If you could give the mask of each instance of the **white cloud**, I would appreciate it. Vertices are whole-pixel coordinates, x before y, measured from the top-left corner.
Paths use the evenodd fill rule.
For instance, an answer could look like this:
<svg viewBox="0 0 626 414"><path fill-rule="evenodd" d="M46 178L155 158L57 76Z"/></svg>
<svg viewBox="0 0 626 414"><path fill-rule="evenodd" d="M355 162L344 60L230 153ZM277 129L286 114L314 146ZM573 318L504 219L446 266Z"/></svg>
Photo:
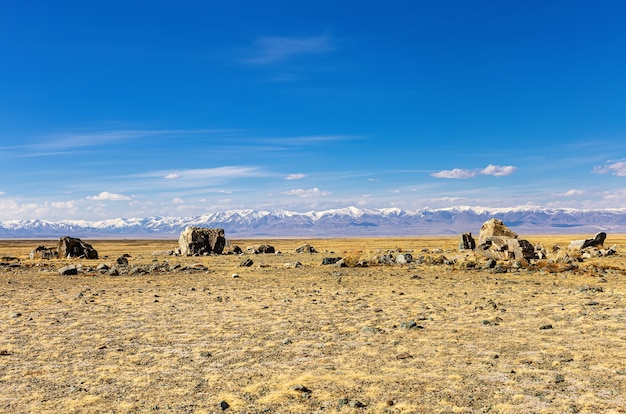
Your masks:
<svg viewBox="0 0 626 414"><path fill-rule="evenodd" d="M311 189L296 189L283 192L283 194L288 195L294 195L300 197L306 198L310 197L327 196L331 194L330 192L326 191L322 191L318 188L313 188Z"/></svg>
<svg viewBox="0 0 626 414"><path fill-rule="evenodd" d="M286 179L284 180L297 180L302 179L306 177L306 175L301 173L298 173L294 174L290 174L284 178Z"/></svg>
<svg viewBox="0 0 626 414"><path fill-rule="evenodd" d="M186 179L190 180L197 179L221 179L249 177L258 177L267 176L267 173L258 168L253 167L231 166L200 169L192 169L168 171L156 171L134 175L131 177L146 178L162 178L170 180L175 179Z"/></svg>
<svg viewBox="0 0 626 414"><path fill-rule="evenodd" d="M566 197L573 197L582 196L587 194L587 192L582 190L571 189L559 195Z"/></svg>
<svg viewBox="0 0 626 414"><path fill-rule="evenodd" d="M455 168L451 170L444 170L431 174L431 176L436 178L457 179L465 179L473 177L476 175L476 172L469 170Z"/></svg>
<svg viewBox="0 0 626 414"><path fill-rule="evenodd" d="M72 209L76 207L76 202L74 201L66 201L64 202L51 202L49 203L51 207L59 209Z"/></svg>
<svg viewBox="0 0 626 414"><path fill-rule="evenodd" d="M594 167L592 172L596 174L605 174L610 173L616 176L626 176L626 162L620 161L619 162L615 162L607 164Z"/></svg>
<svg viewBox="0 0 626 414"><path fill-rule="evenodd" d="M100 194L93 196L88 196L87 199L94 200L101 200L118 201L122 201L131 200L131 197L120 194L112 193L108 192L104 191L106 192L101 192Z"/></svg>
<svg viewBox="0 0 626 414"><path fill-rule="evenodd" d="M499 166L490 164L479 172L483 175L502 176L507 176L512 174L516 171L516 167L512 166Z"/></svg>
<svg viewBox="0 0 626 414"><path fill-rule="evenodd" d="M455 168L451 170L444 170L431 174L431 176L436 178L457 179L466 179L474 177L478 174L484 175L501 176L507 176L512 174L516 171L516 167L512 166L499 166L490 164L486 167L479 170L474 169L474 170Z"/></svg>
<svg viewBox="0 0 626 414"><path fill-rule="evenodd" d="M6 195L6 193L1 191L0 190L0 195Z"/></svg>
<svg viewBox="0 0 626 414"><path fill-rule="evenodd" d="M179 205L184 204L184 200L182 198L178 197L175 198L171 200L172 204L176 204Z"/></svg>
<svg viewBox="0 0 626 414"><path fill-rule="evenodd" d="M254 47L256 50L253 57L243 61L246 63L257 64L268 64L285 60L295 55L327 53L335 49L329 36L318 36L316 37L301 38L279 37L262 37L255 42Z"/></svg>

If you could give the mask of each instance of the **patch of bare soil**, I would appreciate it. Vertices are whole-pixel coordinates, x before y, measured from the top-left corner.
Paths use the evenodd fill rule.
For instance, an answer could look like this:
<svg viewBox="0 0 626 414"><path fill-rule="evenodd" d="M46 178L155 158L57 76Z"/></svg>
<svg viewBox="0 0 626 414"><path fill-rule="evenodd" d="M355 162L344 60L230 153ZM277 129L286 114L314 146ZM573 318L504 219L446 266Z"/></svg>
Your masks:
<svg viewBox="0 0 626 414"><path fill-rule="evenodd" d="M448 259L456 255L456 238L308 240L319 253L295 253L302 240L232 241L242 247L265 242L281 253L194 257L152 256L152 252L175 248L175 241L89 241L101 256L98 260L75 259L29 260L28 253L40 244L54 245L54 241L0 241L0 264L0 411L16 413L54 412L191 413L418 413L422 412L497 413L589 413L626 411L626 271L625 238L608 235L606 245L616 244L617 255L581 260L574 266L541 265L495 271L481 266L459 266ZM425 258L415 263L347 268L321 264L325 257L371 257L402 252ZM566 246L572 237L526 237L533 242ZM69 264L78 266L78 276L60 276L57 270ZM98 264L119 268L117 277ZM251 267L240 267L245 258L254 261ZM116 260L126 252L128 264Z"/></svg>

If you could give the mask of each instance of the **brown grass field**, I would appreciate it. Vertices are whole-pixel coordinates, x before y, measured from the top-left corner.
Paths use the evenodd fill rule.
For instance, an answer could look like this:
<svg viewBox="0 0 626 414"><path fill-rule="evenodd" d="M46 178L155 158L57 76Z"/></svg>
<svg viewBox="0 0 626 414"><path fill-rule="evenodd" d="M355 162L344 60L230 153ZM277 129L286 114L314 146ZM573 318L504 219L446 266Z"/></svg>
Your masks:
<svg viewBox="0 0 626 414"><path fill-rule="evenodd" d="M375 255L379 250L412 251L415 257L423 249L442 249L446 257L456 255L457 238L404 238L292 240L232 240L244 249L249 245L268 243L282 254L191 257L153 257L151 252L176 247L176 241L89 241L100 254L99 260L29 260L29 251L41 244L54 246L55 241L0 241L0 270L0 413L533 413L626 413L626 236L609 234L605 246L617 245L617 255L586 260L573 269L556 269L547 265L501 273L455 266L418 264L348 268L320 265L324 256ZM155 265L155 270L145 274L111 276L94 271L98 263L112 263L124 253L130 254L129 267ZM523 236L533 243L565 246L578 236ZM78 276L59 276L57 269L68 263L84 266ZM321 253L300 255L294 249L307 241ZM208 270L180 270L194 263L202 263ZM243 258L252 258L254 266L238 267ZM295 269L284 265L296 262L303 264ZM179 264L181 269L161 271Z"/></svg>

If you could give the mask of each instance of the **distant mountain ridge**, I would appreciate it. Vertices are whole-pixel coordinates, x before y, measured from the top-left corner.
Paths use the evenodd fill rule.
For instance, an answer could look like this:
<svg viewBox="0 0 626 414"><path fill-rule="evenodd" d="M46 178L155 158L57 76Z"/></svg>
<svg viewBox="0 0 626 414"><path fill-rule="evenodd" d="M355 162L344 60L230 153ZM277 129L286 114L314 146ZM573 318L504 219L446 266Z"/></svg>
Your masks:
<svg viewBox="0 0 626 414"><path fill-rule="evenodd" d="M626 209L581 210L577 209L560 209L531 206L507 208L459 207L407 211L396 208L376 209L363 209L351 207L301 213L284 210L267 211L247 210L230 210L190 217L172 217L122 218L96 221L74 220L53 221L39 220L18 220L0 221L0 238L54 238L68 235L78 237L101 238L176 238L186 226L215 227L224 228L227 238L298 237L364 237L442 235L452 235L469 231L477 234L483 222L491 218L498 218L518 234L538 234L595 233L599 231L610 233L626 233Z"/></svg>

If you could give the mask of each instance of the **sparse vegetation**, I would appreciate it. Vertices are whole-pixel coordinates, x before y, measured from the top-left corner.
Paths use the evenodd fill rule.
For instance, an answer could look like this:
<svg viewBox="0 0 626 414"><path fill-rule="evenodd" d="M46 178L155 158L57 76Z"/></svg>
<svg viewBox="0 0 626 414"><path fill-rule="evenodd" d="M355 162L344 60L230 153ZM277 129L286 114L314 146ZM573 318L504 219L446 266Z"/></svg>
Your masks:
<svg viewBox="0 0 626 414"><path fill-rule="evenodd" d="M305 240L231 240L242 248L267 242L281 254L246 254L255 264L240 268L241 256L231 255L190 257L152 256L152 252L172 249L177 241L91 241L101 259L29 259L28 253L39 245L53 245L50 241L0 241L0 321L0 411L16 413L54 412L191 413L340 413L493 412L502 413L625 412L626 302L626 237L609 235L606 245L616 245L617 255L585 259L572 266L555 260L517 268L506 266L504 274L483 267L479 260L464 266L444 262L456 253L457 238L330 239L307 240L319 253L295 253ZM344 268L321 264L324 257L344 257L349 262L371 261L390 250L425 256L421 263ZM571 236L524 236L544 246L560 245L563 256ZM80 269L77 276L60 276L57 269L71 264ZM97 270L98 264L121 268L119 277ZM126 253L128 264L116 262Z"/></svg>

